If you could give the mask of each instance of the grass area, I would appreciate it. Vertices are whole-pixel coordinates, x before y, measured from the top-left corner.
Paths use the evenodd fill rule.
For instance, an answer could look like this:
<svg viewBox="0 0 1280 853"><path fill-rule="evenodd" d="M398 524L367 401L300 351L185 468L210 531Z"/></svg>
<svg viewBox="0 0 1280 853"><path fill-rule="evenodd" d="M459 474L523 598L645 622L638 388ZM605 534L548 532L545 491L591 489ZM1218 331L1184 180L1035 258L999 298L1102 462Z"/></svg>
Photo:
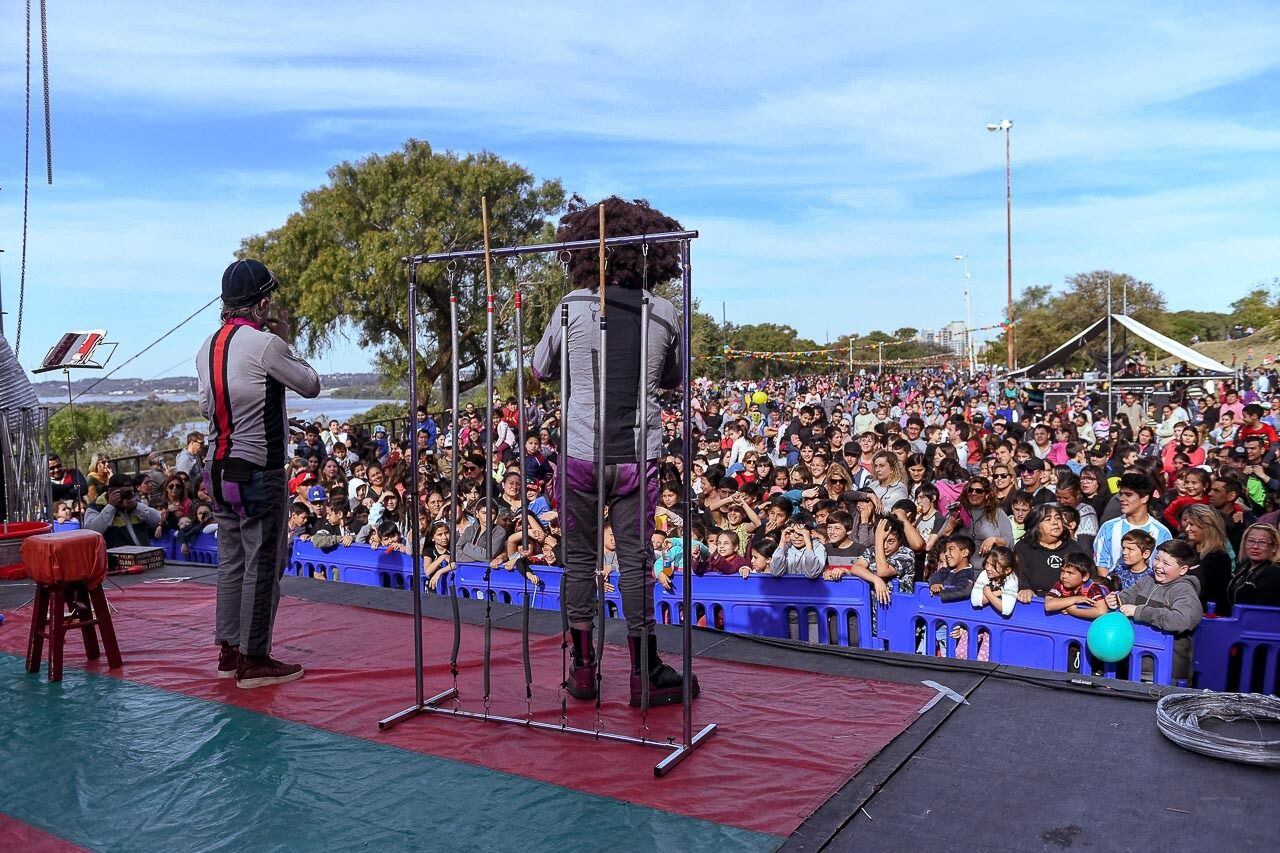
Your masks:
<svg viewBox="0 0 1280 853"><path fill-rule="evenodd" d="M1197 344L1193 348L1229 366L1259 365L1265 357L1280 355L1280 323L1274 323L1249 336L1234 340L1207 341ZM1162 366L1172 364L1175 359L1169 358L1161 360L1158 364Z"/></svg>

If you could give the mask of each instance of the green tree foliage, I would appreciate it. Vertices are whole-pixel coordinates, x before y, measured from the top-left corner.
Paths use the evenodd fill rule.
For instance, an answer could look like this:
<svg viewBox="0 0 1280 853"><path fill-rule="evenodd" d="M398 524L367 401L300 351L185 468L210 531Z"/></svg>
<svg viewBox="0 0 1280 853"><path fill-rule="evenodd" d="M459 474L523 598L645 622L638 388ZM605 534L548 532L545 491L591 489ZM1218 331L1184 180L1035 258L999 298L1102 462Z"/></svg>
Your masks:
<svg viewBox="0 0 1280 853"><path fill-rule="evenodd" d="M1161 332L1169 332L1164 296L1152 285L1125 274L1102 270L1068 276L1063 292L1055 294L1049 285L1027 287L1014 305L1016 357L1020 365L1030 364L1054 349L1069 338L1106 315L1109 291L1113 313L1121 313L1127 287L1128 315ZM1007 337L1003 332L984 350L984 360L1003 364Z"/></svg>
<svg viewBox="0 0 1280 853"><path fill-rule="evenodd" d="M102 407L89 405L63 406L49 420L49 439L52 450L69 463L77 455L84 455L86 450L98 448L114 435L117 429L116 420L108 410Z"/></svg>
<svg viewBox="0 0 1280 853"><path fill-rule="evenodd" d="M352 331L359 346L373 350L375 370L387 377L389 386L402 385L408 374L405 255L482 247L481 196L488 198L491 240L493 247L544 241L551 237L554 220L566 200L559 181L538 182L527 170L488 152L463 156L433 150L426 141L408 140L400 151L339 164L328 171L328 184L303 194L299 208L281 227L243 239L238 256L261 258L284 284L277 299L290 309L303 351L314 355ZM518 283L527 292L526 335L536 335L565 287L556 260L531 255L522 260L493 260L495 323L502 360L495 362L495 372L509 367L513 287ZM417 309L419 320L419 383L424 400L450 365L450 274L442 263L417 268ZM464 387L472 387L485 380L486 285L483 261L457 264L451 287L458 296L461 350L459 363Z"/></svg>
<svg viewBox="0 0 1280 853"><path fill-rule="evenodd" d="M1247 327L1262 328L1280 318L1280 279L1273 279L1270 284L1259 284L1243 297L1231 303L1232 312L1229 319L1232 324L1237 324Z"/></svg>

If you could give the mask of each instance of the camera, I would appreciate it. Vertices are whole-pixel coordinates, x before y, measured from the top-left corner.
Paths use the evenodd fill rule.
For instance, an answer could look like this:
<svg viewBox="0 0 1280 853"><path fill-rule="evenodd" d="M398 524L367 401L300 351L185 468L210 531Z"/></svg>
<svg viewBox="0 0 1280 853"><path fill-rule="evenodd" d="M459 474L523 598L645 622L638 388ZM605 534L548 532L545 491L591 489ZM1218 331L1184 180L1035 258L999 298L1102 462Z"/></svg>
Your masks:
<svg viewBox="0 0 1280 853"><path fill-rule="evenodd" d="M958 514L961 508L961 505L959 501L953 501L947 505L947 514Z"/></svg>

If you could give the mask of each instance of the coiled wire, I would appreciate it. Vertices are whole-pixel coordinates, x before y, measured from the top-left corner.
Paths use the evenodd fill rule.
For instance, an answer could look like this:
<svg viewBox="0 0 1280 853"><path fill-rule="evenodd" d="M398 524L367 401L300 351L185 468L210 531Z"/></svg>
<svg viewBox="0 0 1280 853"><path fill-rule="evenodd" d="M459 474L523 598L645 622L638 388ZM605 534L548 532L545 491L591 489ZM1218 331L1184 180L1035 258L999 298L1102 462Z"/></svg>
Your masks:
<svg viewBox="0 0 1280 853"><path fill-rule="evenodd" d="M1168 694L1157 702L1156 716L1158 728L1167 738L1184 748L1217 758L1261 766L1280 767L1280 740L1243 740L1203 729L1200 722L1204 719L1214 719L1223 721L1280 722L1280 698L1258 694L1206 692Z"/></svg>

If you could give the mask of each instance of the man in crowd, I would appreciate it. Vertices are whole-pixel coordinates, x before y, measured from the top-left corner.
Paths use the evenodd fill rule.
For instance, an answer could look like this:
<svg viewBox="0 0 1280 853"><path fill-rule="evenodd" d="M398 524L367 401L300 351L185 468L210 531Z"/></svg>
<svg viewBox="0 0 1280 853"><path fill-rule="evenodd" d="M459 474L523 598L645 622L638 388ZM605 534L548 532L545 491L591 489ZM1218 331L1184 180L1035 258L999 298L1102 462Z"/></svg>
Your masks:
<svg viewBox="0 0 1280 853"><path fill-rule="evenodd" d="M190 482L198 483L203 479L204 465L202 454L205 436L196 430L187 434L185 448L178 454L174 467L175 471L186 474Z"/></svg>
<svg viewBox="0 0 1280 853"><path fill-rule="evenodd" d="M60 457L56 454L50 454L47 459L53 501L74 500L82 500L87 493L87 482L84 476L78 469L65 467Z"/></svg>

